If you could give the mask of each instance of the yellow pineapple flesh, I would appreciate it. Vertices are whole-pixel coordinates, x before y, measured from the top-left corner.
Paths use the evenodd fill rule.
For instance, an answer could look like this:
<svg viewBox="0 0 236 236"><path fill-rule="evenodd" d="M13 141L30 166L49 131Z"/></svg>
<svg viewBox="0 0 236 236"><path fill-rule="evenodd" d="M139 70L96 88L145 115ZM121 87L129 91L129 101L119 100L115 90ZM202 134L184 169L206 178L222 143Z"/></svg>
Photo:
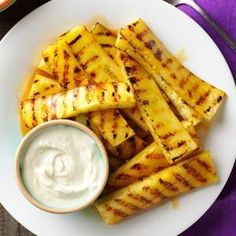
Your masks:
<svg viewBox="0 0 236 236"><path fill-rule="evenodd" d="M162 149L158 143L154 142L148 146L127 162L124 164L118 169L109 177L107 189L110 190L118 189L129 185L143 178L159 171L164 168L168 167L170 164L166 159L163 153Z"/></svg>
<svg viewBox="0 0 236 236"><path fill-rule="evenodd" d="M56 81L50 78L46 77L42 75L36 74L34 79L33 82L31 89L29 93L29 97L30 99L34 98L34 99L39 97L51 95L59 93L63 91L63 90L59 83Z"/></svg>
<svg viewBox="0 0 236 236"><path fill-rule="evenodd" d="M155 141L161 145L164 154L167 159L170 163L176 161L185 156L189 154L198 148L197 143L193 140L172 111L160 92L160 90L148 72L143 69L140 65L129 56L123 52L122 59L127 76L133 87L135 94L137 102L138 107Z"/></svg>
<svg viewBox="0 0 236 236"><path fill-rule="evenodd" d="M67 91L63 93L52 95L44 97L40 97L36 99L32 99L24 100L21 104L21 113L22 119L25 123L28 128L33 127L48 120L66 118L72 117L82 113L86 113L94 111L101 110L116 108L124 108L133 107L136 103L133 92L129 89L129 85L122 83L114 83L102 83L94 85L83 86ZM115 92L116 96L113 96Z"/></svg>
<svg viewBox="0 0 236 236"><path fill-rule="evenodd" d="M204 152L187 160L174 165L167 168L142 180L114 192L103 197L96 201L95 208L99 213L107 224L114 224L134 214L140 210L147 209L164 200L178 195L182 193L191 191L193 189L197 188L216 182L218 179L213 161L209 152Z"/></svg>
<svg viewBox="0 0 236 236"><path fill-rule="evenodd" d="M135 22L120 30L120 33L129 43L135 50L139 54L140 62L143 66L149 67L149 71L152 71L157 83L161 88L161 81L164 80L167 85L171 86L174 90L181 98L186 103L191 107L203 118L207 120L210 120L216 112L223 100L225 93L204 81L190 71L178 61L178 59L171 54L164 45L153 33L141 19L140 19Z"/></svg>
<svg viewBox="0 0 236 236"><path fill-rule="evenodd" d="M90 83L89 78L86 74L82 69L73 54L73 53L70 48L63 40L59 40L58 42L50 46L43 52L43 56L44 60L48 66L55 79L59 82L63 89L66 90L72 89L76 87L84 85L88 85Z"/></svg>

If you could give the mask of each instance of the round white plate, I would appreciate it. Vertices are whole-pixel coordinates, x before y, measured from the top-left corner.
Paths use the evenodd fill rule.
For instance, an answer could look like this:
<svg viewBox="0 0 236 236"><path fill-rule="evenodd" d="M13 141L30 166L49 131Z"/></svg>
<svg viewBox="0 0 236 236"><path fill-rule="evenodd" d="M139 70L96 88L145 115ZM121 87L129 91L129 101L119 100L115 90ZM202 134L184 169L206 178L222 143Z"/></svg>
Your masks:
<svg viewBox="0 0 236 236"><path fill-rule="evenodd" d="M139 236L150 235L177 235L186 229L202 216L215 200L221 191L227 180L235 160L236 148L235 140L236 128L236 91L232 76L222 55L216 46L206 33L190 18L176 9L159 0L146 0L142 1L132 0L66 0L54 0L36 10L27 16L12 29L1 42L0 47L0 149L0 200L4 207L21 223L34 233L41 236L67 236L84 235L88 236L133 235ZM223 108L219 111L207 132L204 143L206 149L211 150L218 168L220 183L185 195L179 199L180 206L174 210L170 202L161 206L138 215L120 224L109 226L105 225L97 214L89 210L67 215L55 215L44 212L29 204L19 192L14 181L13 166L14 157L17 146L22 138L19 127L18 111L19 95L25 79L29 76L40 57L40 52L60 34L79 24L86 24L90 25L98 20L110 26L119 28L141 16L173 53L177 53L180 49L184 49L188 59L184 64L203 79L224 90L228 96Z"/></svg>

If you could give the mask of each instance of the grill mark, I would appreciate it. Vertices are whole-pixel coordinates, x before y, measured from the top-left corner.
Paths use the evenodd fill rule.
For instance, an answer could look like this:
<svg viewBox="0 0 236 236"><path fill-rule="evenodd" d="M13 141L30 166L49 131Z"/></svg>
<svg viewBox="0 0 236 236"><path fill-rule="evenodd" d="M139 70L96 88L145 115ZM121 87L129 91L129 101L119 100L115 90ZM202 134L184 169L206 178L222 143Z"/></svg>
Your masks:
<svg viewBox="0 0 236 236"><path fill-rule="evenodd" d="M68 60L70 57L69 53L65 50L63 50L63 55L65 60Z"/></svg>
<svg viewBox="0 0 236 236"><path fill-rule="evenodd" d="M138 69L134 66L125 66L125 69L128 76L130 76L134 74L134 72Z"/></svg>
<svg viewBox="0 0 236 236"><path fill-rule="evenodd" d="M143 38L148 32L146 29L136 35L136 38L142 41ZM131 29L131 31L132 31L132 30Z"/></svg>
<svg viewBox="0 0 236 236"><path fill-rule="evenodd" d="M147 154L146 159L151 159L156 160L164 158L164 155L159 153L152 153L148 155Z"/></svg>
<svg viewBox="0 0 236 236"><path fill-rule="evenodd" d="M223 98L224 97L220 96L217 98L217 103L219 103Z"/></svg>
<svg viewBox="0 0 236 236"><path fill-rule="evenodd" d="M186 187L190 189L191 189L195 188L183 177L179 174L175 173L177 174L174 174L175 179L180 183Z"/></svg>
<svg viewBox="0 0 236 236"><path fill-rule="evenodd" d="M160 137L160 139L164 139L165 140L171 137L175 136L176 132L170 132L166 134L158 137Z"/></svg>
<svg viewBox="0 0 236 236"><path fill-rule="evenodd" d="M144 185L143 190L148 192L156 198L158 197L159 198L162 200L166 198L167 198L164 194L157 189L155 188L150 188L149 186L145 186Z"/></svg>
<svg viewBox="0 0 236 236"><path fill-rule="evenodd" d="M88 64L93 62L99 58L99 56L97 55L95 55L91 57L88 61L83 64L83 67L87 68Z"/></svg>
<svg viewBox="0 0 236 236"><path fill-rule="evenodd" d="M132 177L130 175L121 173L122 174L117 175L116 178L118 180L120 180L125 181L130 179Z"/></svg>
<svg viewBox="0 0 236 236"><path fill-rule="evenodd" d="M159 183L165 187L169 190L173 192L177 192L178 190L178 188L176 187L171 183L167 181L165 181L160 178L159 181Z"/></svg>
<svg viewBox="0 0 236 236"><path fill-rule="evenodd" d="M211 108L211 106L210 106L203 112L206 113L210 112Z"/></svg>
<svg viewBox="0 0 236 236"><path fill-rule="evenodd" d="M183 88L187 82L187 78L183 79L182 79L179 84L180 88L182 88L183 90Z"/></svg>
<svg viewBox="0 0 236 236"><path fill-rule="evenodd" d="M127 196L138 201L146 204L151 204L149 203L153 202L148 199L144 197L137 194L134 194L131 193L127 194Z"/></svg>
<svg viewBox="0 0 236 236"><path fill-rule="evenodd" d="M208 163L202 160L198 159L196 160L198 164L204 168L207 172L210 172L211 171L211 167L212 166L208 165Z"/></svg>
<svg viewBox="0 0 236 236"><path fill-rule="evenodd" d="M193 177L200 182L205 183L207 182L207 179L200 175L200 173L196 171L197 170L192 167L187 163L183 165L183 168Z"/></svg>
<svg viewBox="0 0 236 236"><path fill-rule="evenodd" d="M162 51L160 49L156 49L158 50L154 53L155 58L161 62L162 60Z"/></svg>
<svg viewBox="0 0 236 236"><path fill-rule="evenodd" d="M139 171L143 169L144 167L142 164L138 163L137 163L133 165L130 169Z"/></svg>
<svg viewBox="0 0 236 236"><path fill-rule="evenodd" d="M35 108L35 99L32 99L32 118L35 123L36 121ZM34 123L33 126L35 125Z"/></svg>
<svg viewBox="0 0 236 236"><path fill-rule="evenodd" d="M131 203L125 202L124 200L120 199L115 199L116 202L122 206L123 206L133 211L136 211L140 209L140 208L136 206Z"/></svg>
<svg viewBox="0 0 236 236"><path fill-rule="evenodd" d="M177 78L175 74L176 73L171 73L170 76L174 79L176 79Z"/></svg>
<svg viewBox="0 0 236 236"><path fill-rule="evenodd" d="M105 204L105 207L106 211L110 211L111 212L116 216L121 217L119 218L124 218L130 216L128 214L118 209L116 209L112 207L107 204Z"/></svg>
<svg viewBox="0 0 236 236"><path fill-rule="evenodd" d="M186 144L186 141L184 140L180 141L177 143L177 146L178 148Z"/></svg>
<svg viewBox="0 0 236 236"><path fill-rule="evenodd" d="M210 94L210 90L209 90L202 95L200 97L197 101L196 104L199 105L203 103L204 103L204 100L205 102L207 98Z"/></svg>
<svg viewBox="0 0 236 236"><path fill-rule="evenodd" d="M112 131L113 137L113 139L116 139L117 135L118 134L114 131Z"/></svg>
<svg viewBox="0 0 236 236"><path fill-rule="evenodd" d="M81 37L81 35L78 35L75 39L70 42L69 45L70 46L74 45Z"/></svg>
<svg viewBox="0 0 236 236"><path fill-rule="evenodd" d="M167 64L171 64L173 61L173 59L169 58L167 58L166 62L166 66Z"/></svg>
<svg viewBox="0 0 236 236"><path fill-rule="evenodd" d="M156 44L154 40L149 40L149 41L145 43L145 45L147 48L152 50L155 46Z"/></svg>
<svg viewBox="0 0 236 236"><path fill-rule="evenodd" d="M107 44L99 44L104 48L109 48L113 47L113 45Z"/></svg>

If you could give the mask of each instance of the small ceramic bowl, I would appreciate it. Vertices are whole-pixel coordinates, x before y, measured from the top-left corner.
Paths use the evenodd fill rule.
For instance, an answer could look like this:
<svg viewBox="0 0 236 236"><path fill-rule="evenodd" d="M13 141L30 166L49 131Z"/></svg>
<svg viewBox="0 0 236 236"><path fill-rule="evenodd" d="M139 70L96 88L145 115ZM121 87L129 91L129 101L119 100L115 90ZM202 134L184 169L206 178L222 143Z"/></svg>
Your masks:
<svg viewBox="0 0 236 236"><path fill-rule="evenodd" d="M5 10L13 4L16 0L0 0L0 12L4 11Z"/></svg>
<svg viewBox="0 0 236 236"><path fill-rule="evenodd" d="M105 148L100 140L90 129L83 125L77 122L69 120L53 120L55 121L50 121L38 126L30 131L23 139L20 144L18 148L16 153L15 164L15 175L17 184L19 189L26 199L35 206L47 212L60 214L69 213L73 212L78 211L92 204L99 196L102 192L104 188L108 178L109 167L107 154ZM49 128L58 126L68 126L76 128L81 132L83 132L92 138L95 142L100 152L103 162L103 166L102 170L103 172L101 181L99 181L99 185L97 189L94 193L91 200L87 201L85 200L82 205L68 209L69 208L63 209L58 209L53 207L47 206L40 202L29 193L26 188L23 181L21 174L21 164L28 146L36 136L43 132Z"/></svg>

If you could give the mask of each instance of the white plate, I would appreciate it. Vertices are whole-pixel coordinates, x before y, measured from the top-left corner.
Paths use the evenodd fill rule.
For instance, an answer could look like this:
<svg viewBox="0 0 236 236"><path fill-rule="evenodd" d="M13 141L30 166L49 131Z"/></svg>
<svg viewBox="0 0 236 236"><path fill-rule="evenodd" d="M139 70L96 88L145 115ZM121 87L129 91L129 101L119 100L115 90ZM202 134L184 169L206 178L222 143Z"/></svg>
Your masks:
<svg viewBox="0 0 236 236"><path fill-rule="evenodd" d="M221 53L206 33L190 18L171 6L157 0L147 0L143 1L131 0L66 0L56 0L48 3L30 14L14 27L1 42L0 47L0 151L0 200L4 207L21 223L37 235L44 236L64 236L84 235L88 236L133 235L139 236L150 235L177 235L194 223L209 208L221 191L227 180L235 160L236 148L235 142L236 126L236 98L235 87L231 73ZM13 168L13 162L16 148L22 138L19 128L18 112L19 92L25 78L29 76L38 61L41 50L59 35L74 26L83 23L91 24L99 20L115 27L120 27L139 17L143 18L147 23L164 42L173 53L177 53L181 49L185 49L188 59L184 64L205 80L222 89L227 93L228 97L224 106L218 114L205 138L205 148L211 150L217 165L221 183L187 194L179 199L180 205L176 210L168 203L134 217L120 224L113 226L106 226L96 214L89 210L69 215L55 215L43 212L30 205L19 192L14 181Z"/></svg>

